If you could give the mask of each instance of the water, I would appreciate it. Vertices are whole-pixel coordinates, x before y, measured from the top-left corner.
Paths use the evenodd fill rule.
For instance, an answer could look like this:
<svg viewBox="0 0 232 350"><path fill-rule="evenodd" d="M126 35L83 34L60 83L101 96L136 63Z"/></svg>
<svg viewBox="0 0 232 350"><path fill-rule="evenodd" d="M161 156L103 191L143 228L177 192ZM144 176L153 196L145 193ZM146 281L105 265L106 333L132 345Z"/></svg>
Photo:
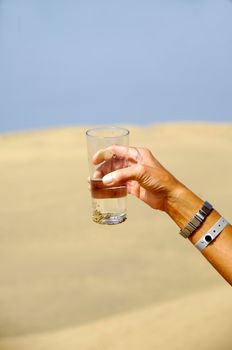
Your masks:
<svg viewBox="0 0 232 350"><path fill-rule="evenodd" d="M92 199L93 213L92 217L94 222L101 224L108 224L108 225L121 223L126 220L126 200L127 190L126 185L119 186L115 187L108 187L104 186L101 179L95 179L91 181L91 191Z"/></svg>

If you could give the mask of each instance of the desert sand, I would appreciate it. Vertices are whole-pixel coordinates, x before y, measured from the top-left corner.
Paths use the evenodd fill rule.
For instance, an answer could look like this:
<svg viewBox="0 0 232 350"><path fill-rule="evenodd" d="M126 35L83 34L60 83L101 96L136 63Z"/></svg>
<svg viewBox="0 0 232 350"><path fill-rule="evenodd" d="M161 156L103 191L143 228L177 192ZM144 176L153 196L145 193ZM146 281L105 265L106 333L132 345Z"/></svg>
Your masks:
<svg viewBox="0 0 232 350"><path fill-rule="evenodd" d="M232 349L232 301L231 288L190 243L178 235L178 227L163 213L153 210L132 197L128 197L128 219L125 223L110 227L96 224L91 221L91 201L87 186L88 170L84 126L0 135L0 142L0 301L0 350L102 350L154 349L165 350L181 349L224 350ZM213 204L228 220L232 221L231 203L232 199L232 124L178 124L162 124L146 127L127 126L131 132L130 144L149 147L159 160L182 181L200 196Z"/></svg>

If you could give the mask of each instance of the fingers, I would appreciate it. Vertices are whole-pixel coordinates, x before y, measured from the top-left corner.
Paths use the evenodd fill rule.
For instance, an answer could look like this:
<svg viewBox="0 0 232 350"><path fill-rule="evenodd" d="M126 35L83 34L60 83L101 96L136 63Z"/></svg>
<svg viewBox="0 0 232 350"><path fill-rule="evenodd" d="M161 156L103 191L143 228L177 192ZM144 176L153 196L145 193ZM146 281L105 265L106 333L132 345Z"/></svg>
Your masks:
<svg viewBox="0 0 232 350"><path fill-rule="evenodd" d="M133 195L137 197L139 197L140 193L140 186L138 182L132 180L127 182L127 193ZM90 191L92 190L91 181L90 177L88 177L87 180L88 186L88 190ZM104 188L105 184L104 183L100 183L96 185L96 183L95 182L95 186Z"/></svg>
<svg viewBox="0 0 232 350"><path fill-rule="evenodd" d="M106 148L107 149L101 149L94 154L96 155L94 155L92 160L94 165L95 163L96 165L103 162L104 161L110 160L114 155L114 154L110 149Z"/></svg>
<svg viewBox="0 0 232 350"><path fill-rule="evenodd" d="M93 177L94 178L101 178L105 175L116 170L123 168L126 166L125 161L124 159L118 159L117 157L113 157L112 159L104 161L98 166L94 172Z"/></svg>
<svg viewBox="0 0 232 350"><path fill-rule="evenodd" d="M145 165L138 164L130 167L117 170L108 174L104 176L102 180L105 185L109 185L126 183L128 181L133 180L137 181L142 184L143 184L144 177L146 170L147 170Z"/></svg>
<svg viewBox="0 0 232 350"><path fill-rule="evenodd" d="M122 159L128 159L129 161L133 161L134 163L138 162L139 159L141 159L141 155L138 150L137 148L118 145L113 145L106 148L107 149L102 149L100 150L94 155L92 160L95 165L102 163L104 161L111 159L115 157Z"/></svg>

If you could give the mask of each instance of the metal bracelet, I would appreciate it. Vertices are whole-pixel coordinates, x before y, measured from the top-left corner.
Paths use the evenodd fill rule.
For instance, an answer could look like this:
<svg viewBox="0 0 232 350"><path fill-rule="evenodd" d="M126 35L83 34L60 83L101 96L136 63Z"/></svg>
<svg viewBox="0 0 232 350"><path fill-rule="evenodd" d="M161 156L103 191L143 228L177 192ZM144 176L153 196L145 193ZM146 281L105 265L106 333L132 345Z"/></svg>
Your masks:
<svg viewBox="0 0 232 350"><path fill-rule="evenodd" d="M205 201L201 208L199 210L189 222L183 229L181 229L179 233L185 238L187 238L198 228L199 228L206 218L211 212L213 209L212 205L209 202Z"/></svg>
<svg viewBox="0 0 232 350"><path fill-rule="evenodd" d="M222 231L225 227L229 224L225 218L221 217L216 223L216 224L211 227L209 231L200 238L200 239L195 245L196 248L201 251L206 248L209 244L213 242L213 241Z"/></svg>

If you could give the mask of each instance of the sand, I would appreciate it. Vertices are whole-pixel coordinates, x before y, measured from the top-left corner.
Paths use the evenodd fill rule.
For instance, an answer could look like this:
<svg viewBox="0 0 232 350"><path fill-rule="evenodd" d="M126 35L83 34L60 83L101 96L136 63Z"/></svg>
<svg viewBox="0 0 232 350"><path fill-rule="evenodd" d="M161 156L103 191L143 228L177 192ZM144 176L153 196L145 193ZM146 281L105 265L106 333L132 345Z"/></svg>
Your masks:
<svg viewBox="0 0 232 350"><path fill-rule="evenodd" d="M161 350L178 349L231 349L232 303L231 288L190 243L178 235L178 228L164 213L156 212L134 198L128 198L128 219L125 223L112 227L98 225L91 222L91 203L86 182L88 172L84 128L73 127L12 134L0 135L0 258L0 350L50 350L53 345L56 350L66 349L92 350L157 349ZM161 162L181 180L203 198L211 202L228 220L232 221L231 208L232 188L231 184L232 164L232 124L161 124L155 126L140 128L131 125L131 144L150 148Z"/></svg>

